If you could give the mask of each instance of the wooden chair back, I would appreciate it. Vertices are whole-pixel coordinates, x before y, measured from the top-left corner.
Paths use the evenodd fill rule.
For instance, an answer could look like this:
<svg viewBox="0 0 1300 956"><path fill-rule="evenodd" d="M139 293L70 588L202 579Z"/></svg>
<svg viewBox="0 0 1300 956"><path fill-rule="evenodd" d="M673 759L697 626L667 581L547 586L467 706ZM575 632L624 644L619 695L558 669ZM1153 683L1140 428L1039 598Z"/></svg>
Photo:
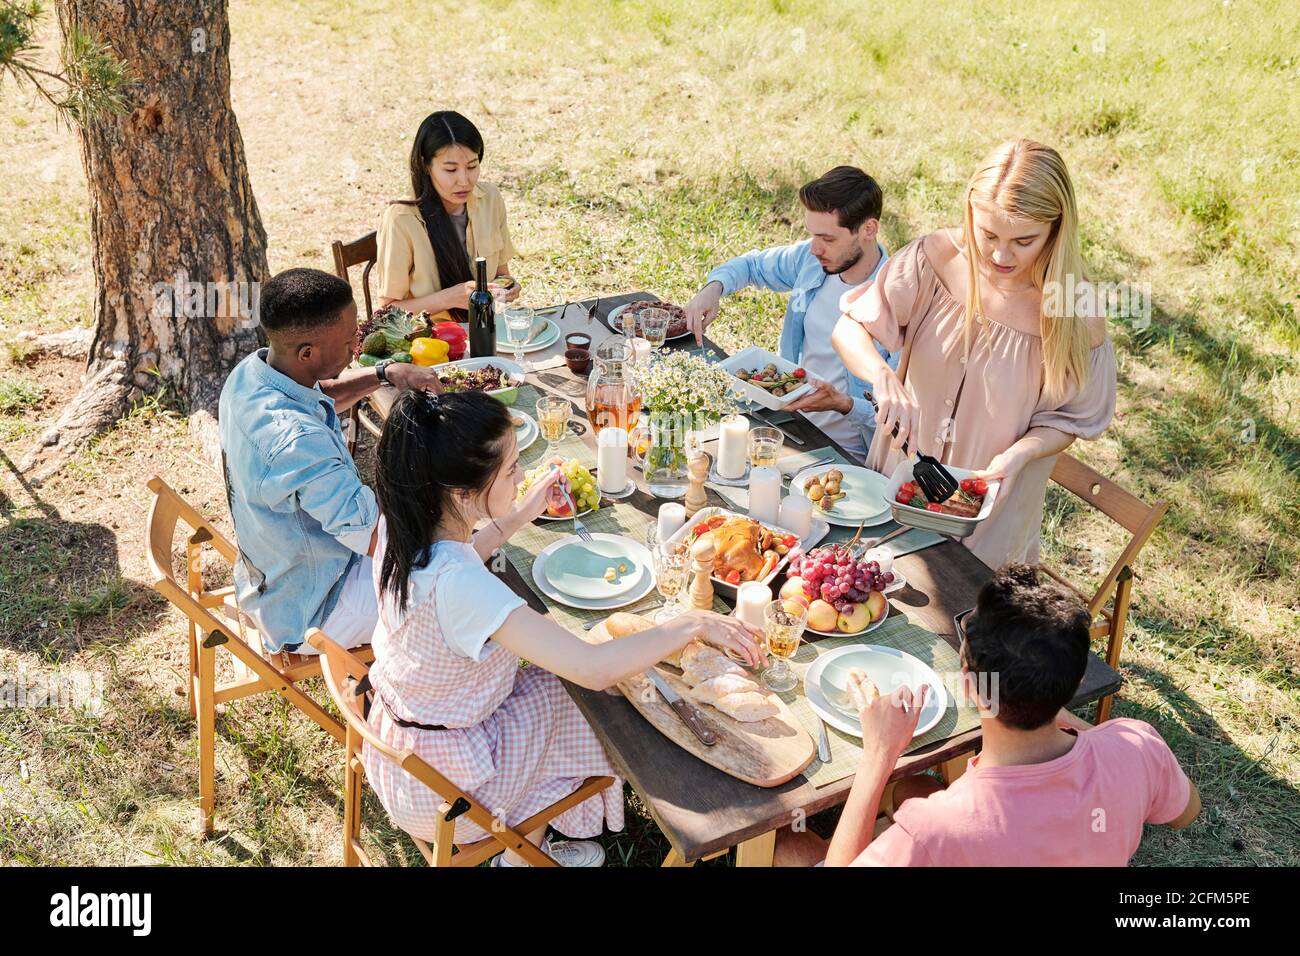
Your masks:
<svg viewBox="0 0 1300 956"><path fill-rule="evenodd" d="M360 792L364 774L359 755L363 743L383 755L428 787L444 801L439 810L438 831L431 845L417 838L416 843L431 866L474 866L504 849L513 850L536 867L558 865L523 836L559 814L585 800L614 782L610 777L590 778L575 792L511 828L411 750L398 750L379 738L366 719L366 697L370 690L368 665L316 628L307 632L306 641L321 652L322 675L330 695L344 716L347 729L345 748L345 865L372 864L360 842ZM465 814L491 836L472 844L458 846L454 842L455 819Z"/></svg>
<svg viewBox="0 0 1300 956"><path fill-rule="evenodd" d="M377 233L372 231L351 242L334 241L331 246L336 274L350 285L349 270L354 265L363 265L361 280L367 319L373 315L373 302L370 287L370 275L377 258Z"/></svg>
<svg viewBox="0 0 1300 956"><path fill-rule="evenodd" d="M1065 453L1058 456L1051 475L1053 481L1114 521L1130 533L1129 539L1093 594L1089 595L1049 568L1042 567L1047 574L1082 597L1094 622L1092 632L1094 637L1104 636L1108 639L1107 662L1112 668L1118 668L1130 601L1134 566L1138 556L1168 509L1167 502L1160 500L1150 505L1084 463ZM1098 704L1097 723L1108 718L1114 695L1101 699Z"/></svg>

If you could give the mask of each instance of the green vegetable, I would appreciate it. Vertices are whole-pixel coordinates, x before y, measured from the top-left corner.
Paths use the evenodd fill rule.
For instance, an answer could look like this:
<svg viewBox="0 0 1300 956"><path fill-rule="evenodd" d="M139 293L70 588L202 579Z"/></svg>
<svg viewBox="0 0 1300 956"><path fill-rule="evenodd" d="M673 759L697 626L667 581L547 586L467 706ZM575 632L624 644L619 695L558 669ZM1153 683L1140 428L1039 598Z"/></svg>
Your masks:
<svg viewBox="0 0 1300 956"><path fill-rule="evenodd" d="M381 356L364 352L358 357L359 364L367 367L374 366L377 362L381 360Z"/></svg>
<svg viewBox="0 0 1300 956"><path fill-rule="evenodd" d="M390 349L388 338L382 331L375 331L366 336L362 343L361 350L363 354L377 357L385 355Z"/></svg>
<svg viewBox="0 0 1300 956"><path fill-rule="evenodd" d="M394 351L390 357L396 362L403 363L412 363L412 355L407 351Z"/></svg>
<svg viewBox="0 0 1300 956"><path fill-rule="evenodd" d="M913 507L924 509L926 506L927 502L923 495L919 494L915 494L909 503Z"/></svg>

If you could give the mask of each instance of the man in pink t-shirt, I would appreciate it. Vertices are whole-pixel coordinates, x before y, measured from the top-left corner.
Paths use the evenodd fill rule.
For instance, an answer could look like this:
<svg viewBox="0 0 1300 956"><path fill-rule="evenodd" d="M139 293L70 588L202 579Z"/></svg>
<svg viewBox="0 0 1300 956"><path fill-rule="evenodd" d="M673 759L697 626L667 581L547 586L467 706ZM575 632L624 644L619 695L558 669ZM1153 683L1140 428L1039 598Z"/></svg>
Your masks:
<svg viewBox="0 0 1300 956"><path fill-rule="evenodd" d="M881 794L900 754L912 737L921 707L906 687L887 698L863 688L860 718L866 744L854 784L827 854L825 865L992 866L1125 866L1139 845L1144 823L1185 827L1200 811L1199 795L1166 743L1148 723L1120 718L1093 728L1063 710L1082 680L1089 647L1089 615L1077 598L1052 583L1041 583L1033 566L1008 563L982 590L975 610L962 622L961 660L968 695L979 703L982 727L982 751L948 789L903 801L886 832L872 839ZM984 675L989 700L979 695L976 675Z"/></svg>

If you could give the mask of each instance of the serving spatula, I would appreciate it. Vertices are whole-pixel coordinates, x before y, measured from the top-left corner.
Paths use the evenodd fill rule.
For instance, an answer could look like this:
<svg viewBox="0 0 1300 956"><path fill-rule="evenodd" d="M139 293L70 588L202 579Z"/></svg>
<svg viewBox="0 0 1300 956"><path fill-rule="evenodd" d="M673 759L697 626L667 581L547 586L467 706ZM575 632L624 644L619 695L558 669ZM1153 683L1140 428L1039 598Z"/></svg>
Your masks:
<svg viewBox="0 0 1300 956"><path fill-rule="evenodd" d="M913 477L928 502L939 503L946 501L960 489L959 481L935 458L925 454L918 448L913 466ZM878 413L878 406L871 392L864 393ZM905 441L902 446L902 451L905 456L909 454L909 442ZM896 422L891 433L891 437L897 437L900 427Z"/></svg>

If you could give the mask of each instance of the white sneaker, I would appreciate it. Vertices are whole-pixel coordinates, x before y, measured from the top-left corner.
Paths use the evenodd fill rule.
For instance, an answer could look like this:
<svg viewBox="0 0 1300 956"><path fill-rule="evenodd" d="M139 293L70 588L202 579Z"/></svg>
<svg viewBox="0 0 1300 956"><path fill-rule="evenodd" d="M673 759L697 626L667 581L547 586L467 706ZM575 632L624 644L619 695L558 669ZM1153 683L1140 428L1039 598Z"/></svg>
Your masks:
<svg viewBox="0 0 1300 956"><path fill-rule="evenodd" d="M602 846L594 841L554 841L546 840L540 850L564 868L601 867L604 863L606 854ZM508 862L503 852L491 860L490 867L514 868L520 865Z"/></svg>

